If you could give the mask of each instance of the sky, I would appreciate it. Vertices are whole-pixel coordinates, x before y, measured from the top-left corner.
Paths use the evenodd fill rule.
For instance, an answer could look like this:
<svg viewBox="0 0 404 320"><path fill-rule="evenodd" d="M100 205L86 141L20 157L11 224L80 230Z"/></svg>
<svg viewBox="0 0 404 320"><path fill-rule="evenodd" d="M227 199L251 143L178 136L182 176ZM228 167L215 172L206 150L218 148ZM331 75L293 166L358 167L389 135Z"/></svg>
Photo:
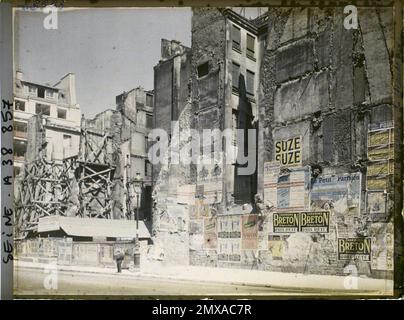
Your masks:
<svg viewBox="0 0 404 320"><path fill-rule="evenodd" d="M115 109L115 97L125 91L141 86L147 90L153 90L153 67L158 63L161 53L161 39L175 39L187 46L191 46L191 20L192 12L190 8L121 8L75 9L69 8L58 11L58 26L56 30L44 28L43 23L48 14L41 11L16 10L14 20L14 57L15 69L23 72L25 80L41 84L54 84L67 73L74 73L76 77L76 85L77 99L86 118L90 118L107 109ZM247 18L254 18L260 12L255 8L246 8L240 12L241 8L233 8L236 12L241 13Z"/></svg>
<svg viewBox="0 0 404 320"><path fill-rule="evenodd" d="M67 73L71 72L76 75L76 89L78 102L85 117L89 118L109 108L115 109L115 97L125 91L141 86L147 90L153 89L153 67L158 63L161 53L161 39L175 39L189 47L191 43L191 9L187 8L126 8L122 9L91 9L63 10L58 12L58 30L44 29L43 21L47 14L42 12L24 11L15 11L14 48L15 69L23 72L25 80L42 84L54 84Z"/></svg>

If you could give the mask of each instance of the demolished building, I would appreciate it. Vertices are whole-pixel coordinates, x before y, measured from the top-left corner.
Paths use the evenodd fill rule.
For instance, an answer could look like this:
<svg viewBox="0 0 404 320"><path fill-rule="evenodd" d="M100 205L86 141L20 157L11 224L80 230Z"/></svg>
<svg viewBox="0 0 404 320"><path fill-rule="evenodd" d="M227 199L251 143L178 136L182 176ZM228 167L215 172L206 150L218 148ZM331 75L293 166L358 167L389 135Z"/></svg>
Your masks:
<svg viewBox="0 0 404 320"><path fill-rule="evenodd" d="M401 171L396 149L399 144L395 138L401 131L394 123L400 113L394 107L392 86L393 36L393 13L391 8L361 8L359 14L360 29L344 29L343 12L337 8L271 8L257 19L246 19L229 9L194 8L192 20L192 39L188 98L179 108L179 129L194 129L202 135L204 129L256 130L256 172L248 175L238 175L241 165L220 160L210 165L191 165L180 170L171 170L170 157L155 182L154 236L166 252L166 262L215 267L244 268L286 272L344 275L348 266L355 266L358 275L389 279L393 277L393 252L394 214L397 210L397 191L401 182ZM157 191L169 180L177 181L176 195L162 201ZM155 123L162 123L164 115L155 114ZM161 80L158 76L155 80L156 97ZM169 149L178 148L178 143L172 140ZM237 153L238 141L235 137L232 142ZM226 149L222 146L221 157L226 157Z"/></svg>

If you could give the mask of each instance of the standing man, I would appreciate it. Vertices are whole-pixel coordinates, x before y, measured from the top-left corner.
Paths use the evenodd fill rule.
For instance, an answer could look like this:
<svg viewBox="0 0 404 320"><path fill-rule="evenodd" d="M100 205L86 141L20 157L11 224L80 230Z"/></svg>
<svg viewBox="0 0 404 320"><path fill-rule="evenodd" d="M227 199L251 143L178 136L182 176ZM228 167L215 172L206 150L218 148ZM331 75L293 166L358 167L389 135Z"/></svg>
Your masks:
<svg viewBox="0 0 404 320"><path fill-rule="evenodd" d="M117 272L120 273L121 273L122 267L122 262L124 258L124 250L119 246L115 246L114 249L114 259L116 260L117 268Z"/></svg>

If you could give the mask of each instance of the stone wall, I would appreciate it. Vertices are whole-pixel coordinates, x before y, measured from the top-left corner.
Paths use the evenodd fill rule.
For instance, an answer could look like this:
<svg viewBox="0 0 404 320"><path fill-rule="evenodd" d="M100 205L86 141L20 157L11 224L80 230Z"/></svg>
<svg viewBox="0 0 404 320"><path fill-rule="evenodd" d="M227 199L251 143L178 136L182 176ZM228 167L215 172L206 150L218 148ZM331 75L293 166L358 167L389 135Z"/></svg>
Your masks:
<svg viewBox="0 0 404 320"><path fill-rule="evenodd" d="M392 24L393 12L391 8L364 8L359 11L359 30L346 30L343 25L343 11L338 8L278 9L269 9L268 39L261 69L260 121L263 125L263 138L259 147L263 152L263 160L258 172L265 176L264 165L276 160L277 142L300 137L300 163L293 165L310 168L311 178L306 193L311 199L310 207L305 210L315 211L327 209L331 213L329 231L323 234L297 232L283 235L276 238L286 249L279 260L267 259L266 268L286 271L337 274L343 274L344 268L350 264L356 265L359 273L376 277L391 274L392 266L379 267L375 261L381 246L388 247L388 256L392 253L391 244L379 239L387 231L387 237L391 237L391 221L393 192L392 185L393 172L379 171L378 178L386 181L385 188L373 188L370 182L369 171L373 171L375 163L372 159L369 141L372 128L381 129L392 126L391 58L392 54ZM357 192L358 208L350 219L349 199L343 204L343 197L321 203L321 199L328 200L334 197L323 194L319 185L317 193L311 189L333 176L341 177L354 175L360 176L360 187ZM356 259L347 260L338 258L338 238L364 239L370 237L373 245L371 261L367 262ZM372 216L368 201L372 192L383 194L380 199L386 199L387 204L382 222ZM267 187L262 179L258 189L265 193ZM372 199L376 207L386 205ZM337 182L330 182L330 189L335 188ZM313 194L317 194L317 198L313 201ZM273 191L280 189L279 185ZM386 260L391 261L391 255Z"/></svg>
<svg viewBox="0 0 404 320"><path fill-rule="evenodd" d="M156 230L156 242L163 242L167 255L167 262L195 265L315 274L344 275L354 268L357 274L377 278L392 278L393 228L392 212L393 204L393 145L395 132L391 83L392 75L392 22L393 12L391 8L369 8L359 9L359 30L346 30L343 25L343 11L338 8L269 8L266 33L258 36L261 48L258 96L258 193L253 204L231 205L226 200L200 196L200 186L209 171L197 166L176 171L167 166L159 175L160 185L164 185L168 177L174 175L178 178L177 198L170 199L170 207L157 200L154 218L160 221L166 215L167 230ZM225 109L231 104L224 93L226 89L224 64L226 57L226 20L221 10L204 8L193 9L192 34L191 101L180 116L183 120L180 128L211 129L225 129ZM222 168L217 185L225 186L226 168ZM202 76L198 75L198 67L207 63L209 72ZM176 257L174 248L181 245L180 258ZM189 248L188 257L183 248ZM181 188L185 195L180 199ZM184 221L187 227L181 228Z"/></svg>

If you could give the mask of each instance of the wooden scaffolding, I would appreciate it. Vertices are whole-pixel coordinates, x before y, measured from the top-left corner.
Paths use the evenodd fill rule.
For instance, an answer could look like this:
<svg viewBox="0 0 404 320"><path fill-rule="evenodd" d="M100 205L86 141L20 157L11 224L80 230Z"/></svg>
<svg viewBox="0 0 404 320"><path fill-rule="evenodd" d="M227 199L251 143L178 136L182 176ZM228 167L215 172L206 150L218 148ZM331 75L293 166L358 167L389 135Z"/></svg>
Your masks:
<svg viewBox="0 0 404 320"><path fill-rule="evenodd" d="M78 179L80 206L80 214L82 217L99 218L104 218L109 219L113 218L112 211L112 206L113 202L112 195L112 186L113 178L116 166L113 164L112 153L112 138L109 132L95 130L82 127L81 139L79 157L77 164L76 174Z"/></svg>
<svg viewBox="0 0 404 320"><path fill-rule="evenodd" d="M46 152L39 151L34 160L25 164L16 180L16 192L15 203L17 222L16 231L19 237L26 237L29 232L36 232L39 218L53 215L70 216L77 216L91 218L102 218L109 219L113 218L113 204L112 193L115 168L113 156L118 151L112 145L112 138L109 131L98 131L92 128L87 128L82 122L79 152L77 156L64 159L58 162L46 160Z"/></svg>

